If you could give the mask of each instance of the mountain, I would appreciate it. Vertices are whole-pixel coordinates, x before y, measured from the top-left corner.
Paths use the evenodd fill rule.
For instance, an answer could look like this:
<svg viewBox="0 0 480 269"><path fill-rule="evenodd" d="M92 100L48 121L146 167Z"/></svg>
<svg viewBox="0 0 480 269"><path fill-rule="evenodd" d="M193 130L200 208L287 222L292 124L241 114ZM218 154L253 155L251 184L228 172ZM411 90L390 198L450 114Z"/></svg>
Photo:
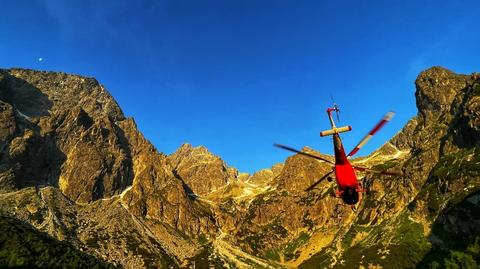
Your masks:
<svg viewBox="0 0 480 269"><path fill-rule="evenodd" d="M138 131L134 121L125 117L116 103L104 88L94 79L58 73L16 69L0 71L1 141L0 168L0 186L4 196L0 200L2 213L32 224L41 231L48 232L52 237L70 242L79 249L126 267L135 267L162 264L178 264L200 252L202 248L194 238L201 233L210 234L217 232L216 222L210 209L188 198L184 185L174 174L167 156L158 152Z"/></svg>
<svg viewBox="0 0 480 269"><path fill-rule="evenodd" d="M19 237L25 229L47 242L45 249L51 248L52 252L36 252L39 257L58 260L57 267L66 259L52 255L58 244L64 244L75 254L99 265L129 268L211 268L439 268L453 266L472 268L480 264L480 74L460 75L440 67L434 67L422 72L415 81L418 115L410 120L402 130L375 152L366 157L354 159L355 163L378 169L395 169L402 172L402 176L360 175L370 190L355 212L332 195L335 186L325 180L309 193L304 190L331 169L328 164L300 155L292 155L285 162L251 175L239 172L203 147L194 147L186 143L170 156L160 152L139 132L133 119L125 117L115 100L95 79L61 73L16 69L0 70L0 214L3 228L16 225L23 228L15 230ZM22 256L0 255L0 266L22 261ZM17 253L4 237L0 243L4 247L1 254ZM307 147L302 150L333 158Z"/></svg>

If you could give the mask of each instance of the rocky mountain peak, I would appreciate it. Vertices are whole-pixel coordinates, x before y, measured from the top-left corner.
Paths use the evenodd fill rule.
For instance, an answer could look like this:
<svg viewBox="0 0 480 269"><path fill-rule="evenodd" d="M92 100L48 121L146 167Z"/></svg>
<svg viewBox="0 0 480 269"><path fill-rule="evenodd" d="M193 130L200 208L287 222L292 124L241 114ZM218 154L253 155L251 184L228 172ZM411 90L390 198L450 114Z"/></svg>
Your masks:
<svg viewBox="0 0 480 269"><path fill-rule="evenodd" d="M179 161L184 158L196 158L200 160L202 159L206 160L209 159L218 158L220 157L216 156L212 153L204 146L200 145L195 147L188 143L184 143L178 148L176 152L175 152L170 156L172 161L176 160Z"/></svg>
<svg viewBox="0 0 480 269"><path fill-rule="evenodd" d="M420 73L415 82L416 90L415 94L418 111L418 115L410 120L399 133L394 136L389 143L379 150L384 153L388 150L391 150L392 146L401 151L416 151L427 148L438 147L438 150L448 150L456 148L478 140L478 127L480 122L478 110L480 109L479 103L480 73L475 73L468 75L457 74L449 70L442 67L432 67ZM442 143L437 143L443 136Z"/></svg>
<svg viewBox="0 0 480 269"><path fill-rule="evenodd" d="M284 166L279 175L279 179L278 184L279 188L287 190L294 193L299 192L303 192L318 179L325 174L331 171L331 165L302 155L294 155L286 159ZM322 154L308 147L303 147L302 151L328 158L332 158L330 156Z"/></svg>
<svg viewBox="0 0 480 269"><path fill-rule="evenodd" d="M441 114L449 111L451 107L452 103L459 92L466 88L470 81L470 77L465 75L458 75L451 71L441 67L433 67L420 73L415 82L417 90L416 93L417 106L422 117L427 121L435 121Z"/></svg>
<svg viewBox="0 0 480 269"><path fill-rule="evenodd" d="M228 167L224 161L219 157L213 154L203 146L194 147L187 143L182 145L177 151L168 157L168 159L177 177L186 183L196 195L204 195L216 190L237 179L238 173L236 169Z"/></svg>
<svg viewBox="0 0 480 269"><path fill-rule="evenodd" d="M278 178L281 173L283 169L284 165L283 163L279 163L274 165L271 168L267 169L263 169L254 173L254 174L248 177L247 180L248 182L260 187L272 186L278 183L274 180Z"/></svg>
<svg viewBox="0 0 480 269"><path fill-rule="evenodd" d="M118 125L126 120L119 106L112 97L95 79L55 72L44 72L22 69L11 69L9 70L0 70L0 100L4 105L3 118L12 127L5 137L3 152L9 152L2 157L3 168L0 172L0 184L14 188L30 186L58 186L73 201L88 202L118 194L132 182L133 177L130 149L123 131Z"/></svg>
<svg viewBox="0 0 480 269"><path fill-rule="evenodd" d="M120 108L114 99L96 79L86 77L71 75L59 72L46 72L23 69L11 69L7 70L0 70L0 79L3 89L1 97L8 102L15 104L16 108L28 117L37 117L50 114L58 110L63 110L67 108L81 107L88 114L95 118L101 115L106 115L115 121L124 119L125 118Z"/></svg>

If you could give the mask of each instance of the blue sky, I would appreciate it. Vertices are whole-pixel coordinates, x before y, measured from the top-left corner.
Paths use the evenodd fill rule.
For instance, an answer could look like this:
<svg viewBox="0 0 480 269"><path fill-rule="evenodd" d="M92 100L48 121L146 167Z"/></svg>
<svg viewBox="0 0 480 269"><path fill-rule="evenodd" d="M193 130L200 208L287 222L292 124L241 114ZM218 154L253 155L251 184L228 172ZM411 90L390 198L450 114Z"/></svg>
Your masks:
<svg viewBox="0 0 480 269"><path fill-rule="evenodd" d="M480 9L479 1L294 1L276 0L254 1L102 1L84 0L80 1L33 0L29 1L3 1L0 19L0 68L18 67L65 72L96 77L117 100L127 116L134 117L140 130L162 152L171 154L185 141L195 146L204 145L240 171L253 172L285 160L291 154L272 147L273 142L300 148L307 145L325 153L332 153L331 139L318 137L320 131L330 127L324 110L331 104L331 94L342 108L340 125L353 125L353 131L342 136L346 149L352 148L388 110L397 112L395 117L360 153L364 155L379 147L401 129L408 120L416 114L414 80L420 71L437 64L459 73L480 72L480 35L478 16Z"/></svg>

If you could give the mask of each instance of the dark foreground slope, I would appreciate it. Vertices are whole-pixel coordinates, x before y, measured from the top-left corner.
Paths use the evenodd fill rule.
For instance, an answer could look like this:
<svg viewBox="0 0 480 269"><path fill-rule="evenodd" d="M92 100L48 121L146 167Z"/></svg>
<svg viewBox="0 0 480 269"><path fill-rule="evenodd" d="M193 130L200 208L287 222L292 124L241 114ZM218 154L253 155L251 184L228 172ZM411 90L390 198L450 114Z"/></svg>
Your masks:
<svg viewBox="0 0 480 269"><path fill-rule="evenodd" d="M474 269L479 264L480 142L480 78L479 74L459 75L437 66L421 73L416 81L417 115L393 138L370 156L354 160L358 165L402 170L403 176L388 177L366 174L363 182L371 188L356 212L331 195L335 185L323 181L314 191L304 192L306 188L331 169L324 163L298 155L288 158L286 162L250 175L239 173L203 147L193 147L187 144L170 156L159 153L138 131L133 120L125 117L116 103L104 88L94 79L60 73L15 69L0 71L0 215L26 223L77 250L118 266L129 268L210 267L225 268L425 268L455 264Z"/></svg>
<svg viewBox="0 0 480 269"><path fill-rule="evenodd" d="M106 263L92 256L79 251L67 243L56 240L40 232L29 225L13 218L0 216L0 267L45 268L115 268L114 266Z"/></svg>

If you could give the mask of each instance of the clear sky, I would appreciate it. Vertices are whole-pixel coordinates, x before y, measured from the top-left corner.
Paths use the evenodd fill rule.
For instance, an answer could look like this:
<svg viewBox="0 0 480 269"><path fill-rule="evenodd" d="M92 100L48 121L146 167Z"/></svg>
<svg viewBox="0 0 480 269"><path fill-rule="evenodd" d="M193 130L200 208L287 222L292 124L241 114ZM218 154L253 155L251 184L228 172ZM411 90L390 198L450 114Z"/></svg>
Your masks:
<svg viewBox="0 0 480 269"><path fill-rule="evenodd" d="M329 128L325 110L331 103L331 94L342 109L340 125L353 125L353 131L342 135L347 150L351 149L388 110L397 111L396 117L359 153L365 155L379 147L401 129L408 120L416 114L414 80L420 71L437 64L459 73L480 72L480 32L479 23L480 5L479 1L331 1L237 0L167 1L17 0L1 2L0 31L0 68L17 67L66 72L97 78L117 100L127 116L134 117L140 130L162 152L171 154L183 143L187 142L195 146L204 145L240 171L253 172L283 161L291 154L271 146L275 142L299 148L307 145L325 153L332 153L331 139L319 137L319 131Z"/></svg>

